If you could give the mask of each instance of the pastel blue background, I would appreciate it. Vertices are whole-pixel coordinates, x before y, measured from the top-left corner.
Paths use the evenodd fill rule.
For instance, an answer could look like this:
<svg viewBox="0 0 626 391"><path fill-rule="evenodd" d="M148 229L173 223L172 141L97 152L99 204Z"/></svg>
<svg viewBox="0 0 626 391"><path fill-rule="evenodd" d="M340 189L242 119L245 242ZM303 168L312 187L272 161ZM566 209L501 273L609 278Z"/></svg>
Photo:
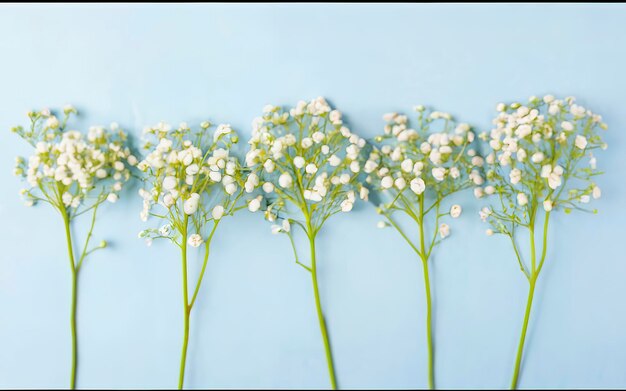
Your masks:
<svg viewBox="0 0 626 391"><path fill-rule="evenodd" d="M594 204L600 214L555 215L547 263L538 285L520 387L626 387L626 262L624 258L625 134L626 5L63 5L0 6L0 13L0 163L0 387L66 387L69 381L69 275L61 220L49 207L22 208L17 190L22 186L12 173L14 155L30 151L8 128L25 122L27 109L74 104L84 113L77 125L118 123L138 136L143 126L161 121L198 123L205 118L230 123L247 137L251 121L267 103L287 105L322 94L343 111L352 128L368 138L380 132L385 111L409 111L414 104L430 104L478 127L488 130L496 102L549 93L578 96L581 103L602 114L611 129L604 135L611 148L598 156L604 197ZM191 387L328 387L328 380L309 276L293 263L287 237L270 235L269 225L258 216L242 212L219 229L205 280L193 317L186 386ZM422 266L393 229L379 230L372 205L330 220L318 241L321 293L332 340L340 387L410 388L427 386ZM162 242L146 248L136 235L144 226L138 217L142 202L131 188L117 205L107 207L97 224L96 238L109 240L113 247L88 259L80 279L79 327L80 347L79 387L176 387L182 328L180 264L176 250ZM436 251L432 275L435 294L435 313L437 381L440 387L506 387L509 383L528 288L505 238L486 237L477 213L479 205L468 192L453 200L464 206L464 215L451 223L453 235Z"/></svg>

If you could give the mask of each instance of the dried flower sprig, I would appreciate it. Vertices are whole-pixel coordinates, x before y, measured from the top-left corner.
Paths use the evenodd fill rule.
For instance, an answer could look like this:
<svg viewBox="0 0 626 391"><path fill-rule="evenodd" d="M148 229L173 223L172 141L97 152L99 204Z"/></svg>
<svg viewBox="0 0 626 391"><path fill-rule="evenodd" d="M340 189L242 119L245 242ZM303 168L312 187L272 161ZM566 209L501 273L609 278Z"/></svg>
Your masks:
<svg viewBox="0 0 626 391"><path fill-rule="evenodd" d="M422 262L427 306L426 324L428 353L428 382L430 389L435 387L435 375L433 357L431 292L429 273L429 263L434 247L451 234L449 225L439 221L445 217L458 218L462 211L461 205L453 205L449 211L441 211L443 200L457 192L484 183L480 171L484 161L471 146L475 136L468 124L462 123L457 125L449 114L436 111L431 111L420 105L415 107L417 114L416 128L411 128L409 117L392 112L383 117L386 122L383 134L375 138L377 146L370 154L364 168L368 176L366 180L377 195L377 211L386 218L377 224L381 229L390 226L396 229ZM417 225L415 234L406 233L397 217L405 217Z"/></svg>
<svg viewBox="0 0 626 391"><path fill-rule="evenodd" d="M145 222L150 216L158 219L163 223L160 227L143 230L139 235L150 246L155 239L166 239L181 249L184 320L184 332L178 386L181 390L184 384L190 316L198 295L207 266L211 241L222 218L232 214L246 206L238 206L238 201L243 193L246 175L237 158L231 154L231 149L238 141L238 137L229 125L221 124L213 132L209 132L210 122L203 122L195 132L184 122L176 129L165 123L146 128L144 132L148 140L144 147L149 152L137 167L144 172L144 187L138 191L143 200L143 209L139 216ZM197 248L204 244L203 264L190 299L188 285L188 247Z"/></svg>
<svg viewBox="0 0 626 391"><path fill-rule="evenodd" d="M600 174L593 151L607 148L599 133L600 129L607 129L600 116L577 104L573 97L561 99L548 95L542 98L531 97L528 103L497 104L497 109L499 113L493 121L495 126L490 133L481 134L481 138L489 144L489 152L486 158L488 183L484 193L497 195L498 201L490 207L483 208L480 212L481 219L489 223L488 235L501 234L510 239L519 267L529 283L529 292L511 385L511 389L517 386L525 338L530 316L536 283L547 257L548 233L548 224L552 213L560 209L567 214L574 210L597 212L586 207L589 202L602 194L594 178ZM523 228L529 232L530 262L524 260L517 240ZM538 229L542 234L541 249L536 248L535 233Z"/></svg>
<svg viewBox="0 0 626 391"><path fill-rule="evenodd" d="M293 249L296 263L311 274L316 308L325 350L331 386L335 390L337 385L327 327L319 296L315 240L327 219L338 213L351 211L357 198L367 199L368 191L359 181L363 158L362 150L366 145L365 140L350 131L343 123L341 112L332 109L326 101L320 97L309 102L301 101L293 108L287 111L275 106L266 106L261 117L254 120L250 148L246 156L246 164L252 171L246 184L246 191L252 193L257 186L262 189L261 194L249 201L248 208L254 212L262 209L267 220L274 223L281 221L281 225L273 224L271 232L288 234ZM310 261L308 265L300 261L292 234L293 226L301 227L309 240Z"/></svg>
<svg viewBox="0 0 626 391"><path fill-rule="evenodd" d="M70 381L70 388L75 388L77 371L77 331L76 327L77 283L80 270L87 256L107 246L107 241L102 241L96 246L90 246L95 225L98 208L106 201L113 203L117 201L124 183L131 178L130 167L136 164L137 160L126 145L127 135L115 124L111 124L110 131L100 126L92 126L86 135L76 130L66 130L68 121L72 115L77 113L75 108L68 105L63 110L63 116L61 120L47 109L29 112L30 125L26 128L18 126L11 130L33 146L35 152L26 160L20 157L16 158L15 174L25 179L29 187L20 190L27 206L31 206L39 202L47 203L60 213L63 219L72 279L72 296L70 316L70 323L72 339L72 359ZM87 213L91 213L91 223L81 251L75 255L71 225L76 218Z"/></svg>

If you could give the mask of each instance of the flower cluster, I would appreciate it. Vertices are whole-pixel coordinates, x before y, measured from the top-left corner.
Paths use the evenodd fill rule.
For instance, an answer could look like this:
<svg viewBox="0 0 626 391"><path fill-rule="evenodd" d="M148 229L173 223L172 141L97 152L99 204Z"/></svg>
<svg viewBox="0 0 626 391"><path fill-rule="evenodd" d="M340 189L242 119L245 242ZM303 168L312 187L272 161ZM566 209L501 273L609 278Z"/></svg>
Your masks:
<svg viewBox="0 0 626 391"><path fill-rule="evenodd" d="M599 129L607 129L600 116L577 104L573 97L561 99L548 95L542 98L531 97L526 105L515 103L508 105L501 103L497 105L498 114L493 122L494 127L489 134L484 133L480 136L489 146L489 152L486 156L488 185L483 189L486 194L499 194L498 208L483 208L480 213L482 221L489 221L491 227L486 234L500 233L511 234L513 224L528 226L539 207L547 213L560 207L567 213L574 209L586 210L585 205L593 198L599 198L602 192L593 179L599 172L593 150L606 147L599 134Z"/></svg>
<svg viewBox="0 0 626 391"><path fill-rule="evenodd" d="M252 171L246 183L246 191L251 194L257 186L262 189L261 194L249 201L248 208L254 212L264 207L266 219L273 222L283 212L288 212L287 203L291 204L315 227L319 228L328 217L339 212L350 212L357 198L367 199L368 191L358 180L362 167L363 155L362 151L366 146L365 140L352 132L343 124L341 112L332 109L326 101L320 97L309 102L301 101L293 108L288 111L269 105L264 108L263 115L253 121L253 133L249 142L250 148L246 156L246 164ZM273 228L273 232L289 232L289 220Z"/></svg>
<svg viewBox="0 0 626 391"><path fill-rule="evenodd" d="M38 201L48 202L60 211L73 215L79 214L79 207L91 208L105 201L116 202L124 184L131 177L130 168L138 162L125 145L127 136L116 124L112 124L109 130L101 126L90 127L87 135L75 130L65 130L71 115L78 112L71 106L65 106L61 120L47 109L29 112L30 126L26 129L20 126L11 129L34 147L34 152L27 160L21 157L16 158L15 174L24 178L30 187L20 191L29 206Z"/></svg>
<svg viewBox="0 0 626 391"><path fill-rule="evenodd" d="M378 211L383 214L391 213L395 210L402 210L418 215L419 211L413 213L421 198L432 197L437 208L441 200L451 194L472 186L481 186L484 182L481 172L484 161L472 146L475 136L469 125L465 123L456 124L448 113L428 110L422 105L414 107L417 114L416 129L412 128L408 116L395 113L390 113L383 116L385 123L384 134L376 137L377 147L372 150L364 166L364 170L368 175L365 181L382 196ZM439 231L441 238L447 237L451 231L446 223L439 225ZM461 207L455 204L448 214L455 218L461 215ZM482 187L476 187L475 195L481 196ZM381 222L378 227L385 227L387 223Z"/></svg>
<svg viewBox="0 0 626 391"><path fill-rule="evenodd" d="M146 222L151 215L167 221L158 229L147 229L138 234L149 244L156 238L167 238L182 246L186 240L189 245L197 247L204 243L203 230L209 221L217 222L225 215L233 213L245 182L243 170L237 158L231 155L230 148L238 142L238 137L229 125L223 124L219 125L212 134L208 131L212 124L204 121L196 133L185 123L181 123L177 129L163 122L155 126L144 129L144 134L148 140L144 146L148 153L137 167L144 172L145 187L138 191L143 200L143 209L140 214L141 219ZM189 230L194 232L187 237L182 238ZM191 228L186 223L191 222Z"/></svg>

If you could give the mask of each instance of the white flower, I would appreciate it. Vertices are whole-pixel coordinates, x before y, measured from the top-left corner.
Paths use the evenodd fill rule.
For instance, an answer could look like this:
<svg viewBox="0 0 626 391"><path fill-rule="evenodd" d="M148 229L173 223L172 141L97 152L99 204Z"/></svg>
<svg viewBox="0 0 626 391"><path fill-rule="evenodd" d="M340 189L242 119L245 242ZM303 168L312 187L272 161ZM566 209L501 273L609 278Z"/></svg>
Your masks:
<svg viewBox="0 0 626 391"><path fill-rule="evenodd" d="M306 163L304 158L300 156L296 156L293 160L295 167L299 169L303 167L304 167L305 163Z"/></svg>
<svg viewBox="0 0 626 391"><path fill-rule="evenodd" d="M193 215L197 211L199 204L200 199L200 195L197 193L192 193L189 197L184 203L183 207L184 211L185 214L189 215Z"/></svg>
<svg viewBox="0 0 626 391"><path fill-rule="evenodd" d="M378 221L377 224L377 228L378 228L382 229L387 227L387 223L384 221Z"/></svg>
<svg viewBox="0 0 626 391"><path fill-rule="evenodd" d="M450 210L450 216L453 218L459 218L462 212L462 208L460 205L456 204L452 206Z"/></svg>
<svg viewBox="0 0 626 391"><path fill-rule="evenodd" d="M531 161L534 163L539 163L544 160L544 154L541 152L535 152L531 157Z"/></svg>
<svg viewBox="0 0 626 391"><path fill-rule="evenodd" d="M587 140L585 137L581 135L577 135L575 139L575 146L580 149L583 150L586 148L587 144Z"/></svg>
<svg viewBox="0 0 626 391"><path fill-rule="evenodd" d="M598 186L594 186L592 192L592 197L595 199L599 199L601 196L601 190Z"/></svg>
<svg viewBox="0 0 626 391"><path fill-rule="evenodd" d="M418 195L423 193L425 189L425 183L423 179L421 178L413 178L410 183L410 187L413 192Z"/></svg>
<svg viewBox="0 0 626 391"><path fill-rule="evenodd" d="M173 176L168 176L164 178L163 183L163 188L166 190L171 190L175 189L178 184L178 180Z"/></svg>
<svg viewBox="0 0 626 391"><path fill-rule="evenodd" d="M445 177L446 171L447 170L443 167L437 167L432 169L432 174L436 181L443 181Z"/></svg>
<svg viewBox="0 0 626 391"><path fill-rule="evenodd" d="M401 166L402 171L406 172L407 173L411 173L413 169L413 161L410 159L404 159L406 160L402 161Z"/></svg>
<svg viewBox="0 0 626 391"><path fill-rule="evenodd" d="M443 223L439 226L439 233L442 239L443 239L450 235L450 228L447 224Z"/></svg>
<svg viewBox="0 0 626 391"><path fill-rule="evenodd" d="M518 183L521 179L522 174L520 170L516 168L515 168L509 173L510 183L514 185Z"/></svg>
<svg viewBox="0 0 626 391"><path fill-rule="evenodd" d="M328 160L329 164L334 167L339 166L341 163L341 159L335 155L331 155Z"/></svg>
<svg viewBox="0 0 626 391"><path fill-rule="evenodd" d="M191 246L196 248L200 246L203 242L203 241L202 237L198 234L193 234L189 236L188 240L188 244Z"/></svg>
<svg viewBox="0 0 626 391"><path fill-rule="evenodd" d="M345 199L347 200L343 200L340 205L342 212L348 212L352 210L353 206L353 202L349 201L351 200Z"/></svg>
<svg viewBox="0 0 626 391"><path fill-rule="evenodd" d="M517 196L517 201L518 205L523 206L527 205L528 201L528 199L525 193L518 193Z"/></svg>
<svg viewBox="0 0 626 391"><path fill-rule="evenodd" d="M249 201L248 206L249 211L251 212L255 212L259 210L261 206L261 197L257 197Z"/></svg>
<svg viewBox="0 0 626 391"><path fill-rule="evenodd" d="M119 198L117 194L113 193L109 193L107 197L107 201L111 203L115 203L118 199Z"/></svg>
<svg viewBox="0 0 626 391"><path fill-rule="evenodd" d="M492 236L494 233L495 232L491 229L487 229L485 232L487 236Z"/></svg>
<svg viewBox="0 0 626 391"><path fill-rule="evenodd" d="M552 210L553 206L552 201L548 199L546 199L543 203L543 207L546 212L550 212Z"/></svg>
<svg viewBox="0 0 626 391"><path fill-rule="evenodd" d="M306 173L310 174L314 174L316 173L318 169L316 165L312 163L311 163L307 165L305 169Z"/></svg>
<svg viewBox="0 0 626 391"><path fill-rule="evenodd" d="M362 186L359 191L359 198L366 201L368 200L369 193L369 189L363 186Z"/></svg>
<svg viewBox="0 0 626 391"><path fill-rule="evenodd" d="M563 121L562 123L561 121L561 128L566 131L572 131L573 129L573 124L571 122L567 121Z"/></svg>
<svg viewBox="0 0 626 391"><path fill-rule="evenodd" d="M272 193L274 190L274 184L270 182L265 182L262 187L263 191L266 193Z"/></svg>
<svg viewBox="0 0 626 391"><path fill-rule="evenodd" d="M279 180L279 185L284 188L290 188L292 185L293 181L291 175L288 173L284 173L280 175Z"/></svg>
<svg viewBox="0 0 626 391"><path fill-rule="evenodd" d="M221 205L216 205L213 209L211 213L214 220L220 220L223 216L225 211L223 206Z"/></svg>
<svg viewBox="0 0 626 391"><path fill-rule="evenodd" d="M166 237L170 235L171 231L171 225L167 224L165 224L159 228L159 234Z"/></svg>
<svg viewBox="0 0 626 391"><path fill-rule="evenodd" d="M381 181L381 187L384 189L388 189L392 187L394 183L394 181L392 177L390 176L385 176Z"/></svg>

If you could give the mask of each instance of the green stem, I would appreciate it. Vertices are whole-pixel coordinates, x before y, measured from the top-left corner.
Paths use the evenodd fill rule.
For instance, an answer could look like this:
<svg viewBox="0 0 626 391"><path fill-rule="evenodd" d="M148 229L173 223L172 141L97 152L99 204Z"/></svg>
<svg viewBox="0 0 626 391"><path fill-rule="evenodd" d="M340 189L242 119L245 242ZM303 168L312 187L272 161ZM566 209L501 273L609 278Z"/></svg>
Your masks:
<svg viewBox="0 0 626 391"><path fill-rule="evenodd" d="M76 320L77 298L77 278L78 270L75 266L74 254L70 229L70 219L68 213L65 211L63 215L69 259L72 276L72 286L70 318L70 324L72 340L72 362L71 366L70 389L75 389L77 361L77 335Z"/></svg>
<svg viewBox="0 0 626 391"><path fill-rule="evenodd" d="M310 221L307 221L307 226L311 256L311 273L315 299L316 308L321 332L324 344L328 369L332 389L336 390L337 388L334 369L332 354L325 322L320 301L317 277L315 241L315 235L313 232Z"/></svg>
<svg viewBox="0 0 626 391"><path fill-rule="evenodd" d="M427 311L426 323L427 335L428 361L428 384L430 389L434 389L435 385L434 374L434 351L432 337L432 304L428 262L428 258L425 254L424 214L424 198L422 194L419 201L420 213L421 217L419 221L420 246L422 253L421 260L422 258L424 282Z"/></svg>
<svg viewBox="0 0 626 391"><path fill-rule="evenodd" d="M190 309L188 303L187 268L187 239L188 215L185 215L181 234L182 236L181 242L182 262L183 295L184 307L184 332L182 349L181 354L178 389L183 389L185 371L186 359L189 335L189 325Z"/></svg>
<svg viewBox="0 0 626 391"><path fill-rule="evenodd" d="M521 333L518 349L514 371L512 380L511 385L511 389L516 389L517 387L520 368L523 351L527 329L531 311L535 287L536 275L533 275L530 280L530 287L527 302L526 310Z"/></svg>

